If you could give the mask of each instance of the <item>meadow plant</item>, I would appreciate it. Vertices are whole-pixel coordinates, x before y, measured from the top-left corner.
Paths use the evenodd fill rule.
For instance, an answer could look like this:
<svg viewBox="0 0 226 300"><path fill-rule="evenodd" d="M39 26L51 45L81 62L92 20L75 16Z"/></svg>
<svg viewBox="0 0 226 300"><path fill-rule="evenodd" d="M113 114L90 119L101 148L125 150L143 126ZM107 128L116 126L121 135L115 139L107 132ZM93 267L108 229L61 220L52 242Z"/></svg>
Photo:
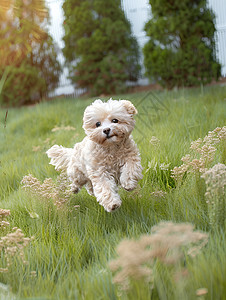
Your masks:
<svg viewBox="0 0 226 300"><path fill-rule="evenodd" d="M156 170L167 171L168 171L170 167L170 163L162 162L164 163L158 163L158 162L155 158L155 157L150 161L148 163L148 168L147 168L145 173L147 173L151 170L155 171L156 172L158 171Z"/></svg>
<svg viewBox="0 0 226 300"><path fill-rule="evenodd" d="M41 146L32 146L32 151L35 152L41 151Z"/></svg>
<svg viewBox="0 0 226 300"><path fill-rule="evenodd" d="M168 164L164 163L161 163L159 167L160 169L164 171L168 171L170 166L169 162Z"/></svg>
<svg viewBox="0 0 226 300"><path fill-rule="evenodd" d="M4 209L0 209L0 228L3 229L4 229L10 225L10 223L4 219L7 218L10 214L10 210Z"/></svg>
<svg viewBox="0 0 226 300"><path fill-rule="evenodd" d="M34 146L33 144L32 149L33 152L38 152L42 151L46 152L46 148L47 150L51 145L55 143L55 140L52 140L51 138L47 138L41 142L41 145Z"/></svg>
<svg viewBox="0 0 226 300"><path fill-rule="evenodd" d="M161 142L157 137L153 136L152 136L149 142L150 142L152 150L153 150L153 157L149 162L148 160L148 165L146 170L145 173L151 172L149 173L155 173L155 178L157 177L161 179L160 182L161 185L167 186L169 185L168 182L170 171L170 163L167 161L162 162L161 159L160 152L160 148Z"/></svg>
<svg viewBox="0 0 226 300"><path fill-rule="evenodd" d="M52 132L61 131L74 131L77 129L71 126L65 126L61 125L63 126L56 126L51 130Z"/></svg>
<svg viewBox="0 0 226 300"><path fill-rule="evenodd" d="M42 152L40 151L46 152L46 150L50 148L50 147L56 143L56 140L55 140L52 135L51 138L49 137L42 141L41 142L39 145L32 146L32 151L35 152ZM65 131L67 132L72 131L72 132L76 130L76 128L68 125L69 126L65 126L63 125L59 126L55 125L51 130L51 132L56 133L56 132L60 132L60 133ZM80 134L76 133L75 133L72 138L72 143L74 143L74 139Z"/></svg>
<svg viewBox="0 0 226 300"><path fill-rule="evenodd" d="M201 177L204 178L206 185L206 194L205 192L206 201L208 205L208 212L211 226L218 225L223 225L225 220L225 197L226 175L226 167L224 164L218 163L213 167L208 170L205 171Z"/></svg>
<svg viewBox="0 0 226 300"><path fill-rule="evenodd" d="M178 224L171 222L162 222L152 228L151 235L144 235L138 240L123 240L116 249L116 251L119 257L116 259L110 262L110 269L116 273L114 277L113 282L120 285L125 290L129 289L131 280L135 280L142 279L152 283L154 279L154 265L157 261L165 265L172 273L172 277L178 274L178 269L181 269L181 262L183 262L185 258L185 253L193 257L198 254L202 247L205 246L208 240L208 234L198 231L194 231L194 227L192 224L184 223Z"/></svg>
<svg viewBox="0 0 226 300"><path fill-rule="evenodd" d="M24 249L30 242L33 238L28 238L23 234L22 230L16 227L14 227L12 232L7 234L7 235L0 238L0 249L1 255L3 254L6 259L7 264L7 268L0 268L0 273L4 273L8 272L8 267L12 266L13 258L15 257L19 257L22 261L25 264L29 263L25 260L24 251ZM1 229L5 229L11 224L5 220L10 214L10 210L4 209L0 209L0 227Z"/></svg>
<svg viewBox="0 0 226 300"><path fill-rule="evenodd" d="M153 136L152 136L150 140L150 144L155 147L157 148L160 147L160 141L157 137Z"/></svg>
<svg viewBox="0 0 226 300"><path fill-rule="evenodd" d="M7 262L7 267L10 267L13 261L13 257L18 257L22 260L23 264L28 264L28 263L25 259L24 252L24 248L29 245L30 241L34 238L29 238L24 235L21 229L20 229L16 227L14 229L13 227L13 232L8 234L0 239L0 249L2 253L3 251ZM4 269L5 271L8 269Z"/></svg>
<svg viewBox="0 0 226 300"><path fill-rule="evenodd" d="M56 205L58 209L59 208L65 203L67 202L70 197L71 193L70 183L66 174L66 173L62 172L57 178L57 183L54 183L53 179L51 178L46 178L42 184L37 178L36 178L30 174L26 176L24 176L21 182L22 185L25 190L29 192L35 196L40 197L43 199L51 199L54 201L54 205Z"/></svg>
<svg viewBox="0 0 226 300"><path fill-rule="evenodd" d="M148 167L145 172L146 173L148 173L150 170L154 170L156 172L157 171L158 163L154 157L152 160L148 162Z"/></svg>
<svg viewBox="0 0 226 300"><path fill-rule="evenodd" d="M199 297L205 296L208 292L208 289L204 288L201 288L196 291L196 295ZM204 299L203 297L202 299Z"/></svg>
<svg viewBox="0 0 226 300"><path fill-rule="evenodd" d="M195 141L191 142L190 148L192 153L186 155L181 159L183 163L180 167L174 167L171 177L175 179L177 183L181 183L182 180L186 172L189 173L199 174L203 174L211 165L215 157L215 154L217 150L217 145L226 141L226 126L222 127L222 128L218 127L212 131L209 131L207 135L202 139L200 138Z"/></svg>
<svg viewBox="0 0 226 300"><path fill-rule="evenodd" d="M153 192L151 192L151 196L152 195L157 198L161 198L165 197L165 196L167 193L161 190Z"/></svg>

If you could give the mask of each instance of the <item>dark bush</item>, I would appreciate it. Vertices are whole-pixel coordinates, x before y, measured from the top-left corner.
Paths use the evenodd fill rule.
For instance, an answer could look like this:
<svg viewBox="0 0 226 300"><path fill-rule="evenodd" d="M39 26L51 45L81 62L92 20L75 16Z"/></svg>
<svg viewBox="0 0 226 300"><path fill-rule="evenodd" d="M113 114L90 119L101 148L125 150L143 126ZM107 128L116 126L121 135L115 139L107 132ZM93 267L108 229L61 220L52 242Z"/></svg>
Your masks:
<svg viewBox="0 0 226 300"><path fill-rule="evenodd" d="M131 33L131 27L124 14L119 0L86 0L82 1L66 0L63 6L65 17L64 27L65 31L64 42L65 40L65 47L63 51L70 68L70 75L73 82L79 87L86 88L92 95L115 93L122 92L125 88L125 84L127 80L137 80L140 71L139 62L139 50L137 42Z"/></svg>
<svg viewBox="0 0 226 300"><path fill-rule="evenodd" d="M146 73L149 78L159 81L161 85L169 89L175 86L190 86L209 83L213 79L218 79L221 73L221 67L216 58L215 51L215 41L214 39L215 27L214 23L215 17L213 13L207 6L207 0L175 0L171 1L165 0L149 0L152 10L152 17L146 24L145 29L149 40L144 47L144 61L146 69Z"/></svg>

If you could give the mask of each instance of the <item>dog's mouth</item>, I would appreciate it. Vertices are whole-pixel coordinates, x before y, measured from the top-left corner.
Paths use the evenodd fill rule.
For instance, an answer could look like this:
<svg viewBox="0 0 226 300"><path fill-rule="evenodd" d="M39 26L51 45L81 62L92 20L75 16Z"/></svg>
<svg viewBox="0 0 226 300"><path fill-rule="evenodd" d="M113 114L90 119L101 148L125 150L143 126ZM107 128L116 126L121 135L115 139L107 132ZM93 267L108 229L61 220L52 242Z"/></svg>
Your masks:
<svg viewBox="0 0 226 300"><path fill-rule="evenodd" d="M113 133L110 135L108 135L106 136L104 141L109 140L115 137L116 138L115 141L119 140L117 139L123 139L121 138L125 137L125 133L121 132L121 133L116 132L118 133Z"/></svg>
<svg viewBox="0 0 226 300"><path fill-rule="evenodd" d="M117 135L114 134L110 136L105 137L107 138L105 139L109 139Z"/></svg>
<svg viewBox="0 0 226 300"><path fill-rule="evenodd" d="M110 140L114 141L113 137L114 138L115 137L116 138L119 136L116 134L110 134L112 135L107 135L104 140L104 142L107 141L112 141Z"/></svg>

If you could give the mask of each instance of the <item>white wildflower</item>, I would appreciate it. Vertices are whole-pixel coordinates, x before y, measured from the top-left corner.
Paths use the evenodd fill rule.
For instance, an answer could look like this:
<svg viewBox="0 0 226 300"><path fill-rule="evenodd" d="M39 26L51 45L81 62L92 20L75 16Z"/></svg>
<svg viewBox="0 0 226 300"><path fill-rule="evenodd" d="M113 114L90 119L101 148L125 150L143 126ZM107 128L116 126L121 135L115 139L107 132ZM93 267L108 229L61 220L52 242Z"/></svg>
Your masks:
<svg viewBox="0 0 226 300"><path fill-rule="evenodd" d="M167 193L161 190L153 192L150 194L157 198L161 198L165 196Z"/></svg>
<svg viewBox="0 0 226 300"><path fill-rule="evenodd" d="M153 170L156 171L157 170L157 166L158 164L155 158L153 159L152 160L148 162L148 167L146 171L146 174L149 170Z"/></svg>
<svg viewBox="0 0 226 300"><path fill-rule="evenodd" d="M155 147L159 147L160 145L160 141L157 137L153 136L152 136L150 140L150 144L154 146Z"/></svg>
<svg viewBox="0 0 226 300"><path fill-rule="evenodd" d="M163 170L167 171L169 169L170 165L168 162L168 164L164 163L161 163L159 167L162 171Z"/></svg>
<svg viewBox="0 0 226 300"><path fill-rule="evenodd" d="M59 131L74 131L77 129L71 126L59 126L61 127L56 126L50 131L54 132Z"/></svg>
<svg viewBox="0 0 226 300"><path fill-rule="evenodd" d="M226 166L223 164L218 163L212 168L206 171L205 172L201 177L204 178L206 185L206 191L205 196L207 201L208 207L208 211L211 225L223 223L225 218L225 197L226 175Z"/></svg>

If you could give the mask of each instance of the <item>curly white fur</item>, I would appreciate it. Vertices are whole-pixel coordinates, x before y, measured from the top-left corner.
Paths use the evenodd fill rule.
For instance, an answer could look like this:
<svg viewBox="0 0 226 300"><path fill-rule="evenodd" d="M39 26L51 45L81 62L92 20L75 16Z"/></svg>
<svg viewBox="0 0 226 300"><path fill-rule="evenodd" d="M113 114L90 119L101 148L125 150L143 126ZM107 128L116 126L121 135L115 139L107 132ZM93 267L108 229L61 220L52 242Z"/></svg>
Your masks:
<svg viewBox="0 0 226 300"><path fill-rule="evenodd" d="M75 144L74 148L65 148L61 146L55 145L47 151L48 158L51 158L50 164L54 165L56 170L66 170L69 178L72 183L72 189L76 194L84 184L89 194L94 195L99 203L104 207L106 211L110 212L121 206L121 200L116 187L120 185L127 190L132 190L137 186L137 182L142 178L142 167L139 152L131 134L135 124L134 116L137 112L135 108L131 102L126 100L114 100L110 99L107 103L100 100L95 101L85 109L83 120L83 127L87 136L79 143Z"/></svg>

